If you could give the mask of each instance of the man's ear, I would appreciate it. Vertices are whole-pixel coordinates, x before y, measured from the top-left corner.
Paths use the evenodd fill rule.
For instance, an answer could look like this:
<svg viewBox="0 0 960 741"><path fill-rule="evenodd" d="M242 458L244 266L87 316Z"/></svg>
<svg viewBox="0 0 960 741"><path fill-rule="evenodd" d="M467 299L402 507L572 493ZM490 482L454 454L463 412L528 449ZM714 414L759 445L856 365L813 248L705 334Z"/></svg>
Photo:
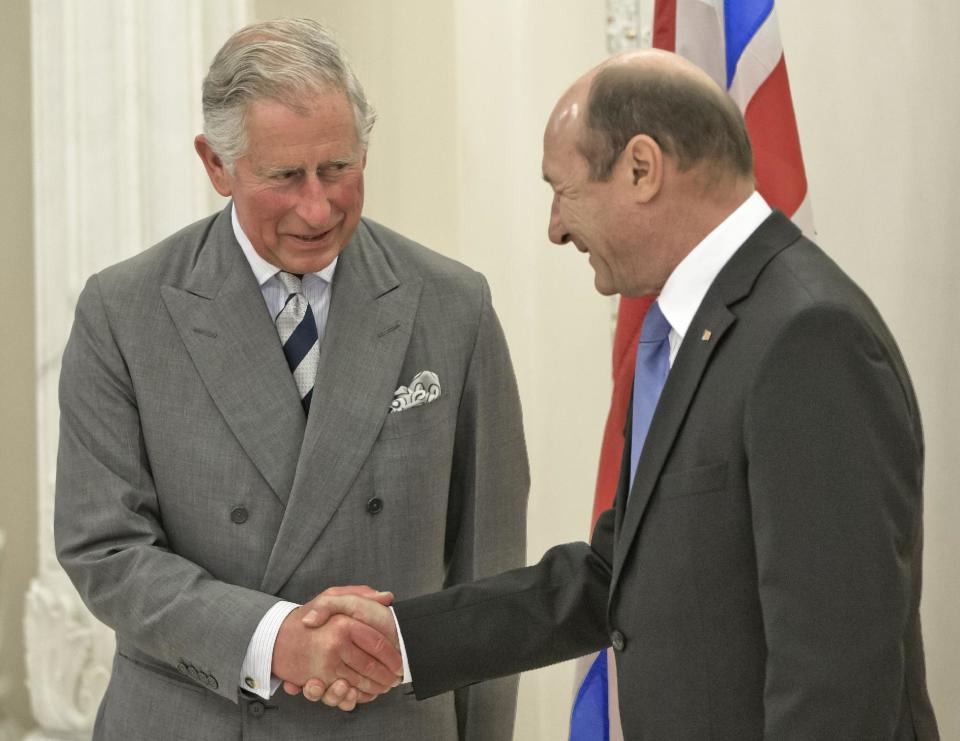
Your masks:
<svg viewBox="0 0 960 741"><path fill-rule="evenodd" d="M641 134L633 137L626 146L619 165L621 182L628 180L631 185L633 198L638 202L647 203L658 194L662 186L664 158L662 150L651 136Z"/></svg>
<svg viewBox="0 0 960 741"><path fill-rule="evenodd" d="M204 135L200 134L194 140L195 148L204 166L213 187L222 196L228 197L232 195L232 179L221 158L214 151Z"/></svg>

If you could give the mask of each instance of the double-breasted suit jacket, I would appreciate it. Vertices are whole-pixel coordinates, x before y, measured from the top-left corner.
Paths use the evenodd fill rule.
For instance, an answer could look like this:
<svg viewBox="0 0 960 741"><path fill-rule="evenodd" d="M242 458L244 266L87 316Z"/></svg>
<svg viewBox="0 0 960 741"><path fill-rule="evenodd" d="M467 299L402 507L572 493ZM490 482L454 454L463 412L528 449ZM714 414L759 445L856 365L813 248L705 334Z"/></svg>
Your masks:
<svg viewBox="0 0 960 741"><path fill-rule="evenodd" d="M348 714L278 692L266 703L239 691L241 663L260 617L280 598L302 603L331 585L367 583L410 597L522 564L528 475L517 390L505 342L482 276L364 219L339 259L309 417L305 417L278 336L252 272L233 234L229 208L92 277L82 293L63 362L55 526L58 556L92 613L117 631L117 654L97 723L97 739L341 739L510 738L516 687L515 678L420 703L401 689ZM431 403L389 414L395 390L425 369L436 373L443 393Z"/></svg>
<svg viewBox="0 0 960 741"><path fill-rule="evenodd" d="M614 645L623 733L629 741L689 741L937 739L937 729L926 690L919 613L921 575L923 442L916 399L897 346L872 304L842 271L779 212L774 212L737 251L711 285L680 347L655 412L628 497L629 444L615 507L601 516L590 544L569 544L550 550L538 565L396 605L418 697Z"/></svg>

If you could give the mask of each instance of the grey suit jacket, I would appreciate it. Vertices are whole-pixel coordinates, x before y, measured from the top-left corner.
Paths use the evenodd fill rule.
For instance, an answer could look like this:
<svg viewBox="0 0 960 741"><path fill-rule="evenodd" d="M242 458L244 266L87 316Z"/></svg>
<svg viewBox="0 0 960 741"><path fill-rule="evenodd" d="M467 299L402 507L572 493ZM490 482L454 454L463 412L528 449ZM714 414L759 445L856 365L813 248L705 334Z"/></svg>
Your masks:
<svg viewBox="0 0 960 741"><path fill-rule="evenodd" d="M621 717L627 741L860 741L937 739L937 728L926 690L919 612L922 554L922 433L916 400L898 348L869 299L783 215L776 211L757 229L714 280L691 325L664 386L627 499L628 444L615 508L601 515L591 543L557 546L538 565L396 605L418 697L614 645Z"/></svg>
<svg viewBox="0 0 960 741"><path fill-rule="evenodd" d="M305 418L274 327L251 271L233 235L229 209L184 229L156 246L91 278L80 298L61 374L61 424L55 522L58 557L91 611L117 632L117 656L96 726L97 739L456 739L510 739L517 686L513 678L419 704L403 687L349 715L278 692L268 703L253 700L238 689L242 659L257 623L278 597L302 603L329 585L367 583L410 597L522 564L528 473L517 389L505 342L482 276L365 219L341 256L332 287L331 307L309 418ZM424 369L438 373L443 395L430 404L388 415L394 390Z"/></svg>

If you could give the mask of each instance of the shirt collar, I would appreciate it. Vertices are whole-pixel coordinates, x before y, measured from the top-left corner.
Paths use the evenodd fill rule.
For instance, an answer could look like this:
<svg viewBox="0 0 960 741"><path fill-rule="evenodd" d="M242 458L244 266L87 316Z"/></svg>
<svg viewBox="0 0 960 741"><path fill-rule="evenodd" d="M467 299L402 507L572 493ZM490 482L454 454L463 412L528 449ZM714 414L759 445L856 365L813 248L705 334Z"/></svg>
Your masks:
<svg viewBox="0 0 960 741"><path fill-rule="evenodd" d="M261 287L281 270L263 258L255 249L239 223L235 204L231 204L231 220L234 234L251 268L258 283ZM332 282L339 255L326 267L312 274L328 283Z"/></svg>
<svg viewBox="0 0 960 741"><path fill-rule="evenodd" d="M658 298L658 302L662 312L680 339L684 337L711 284L724 266L746 240L773 211L759 193L755 192L712 231L680 262L668 278Z"/></svg>

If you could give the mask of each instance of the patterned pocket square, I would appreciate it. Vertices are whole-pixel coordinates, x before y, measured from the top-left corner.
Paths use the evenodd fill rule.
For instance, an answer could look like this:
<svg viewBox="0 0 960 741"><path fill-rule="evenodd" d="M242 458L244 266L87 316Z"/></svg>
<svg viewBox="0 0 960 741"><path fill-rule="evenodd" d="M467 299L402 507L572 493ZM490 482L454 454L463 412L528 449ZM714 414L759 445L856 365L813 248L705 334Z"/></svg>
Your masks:
<svg viewBox="0 0 960 741"><path fill-rule="evenodd" d="M414 407L432 402L441 396L441 389L438 376L430 371L421 371L415 375L409 386L400 386L394 393L394 398L391 405L390 413L396 413Z"/></svg>

